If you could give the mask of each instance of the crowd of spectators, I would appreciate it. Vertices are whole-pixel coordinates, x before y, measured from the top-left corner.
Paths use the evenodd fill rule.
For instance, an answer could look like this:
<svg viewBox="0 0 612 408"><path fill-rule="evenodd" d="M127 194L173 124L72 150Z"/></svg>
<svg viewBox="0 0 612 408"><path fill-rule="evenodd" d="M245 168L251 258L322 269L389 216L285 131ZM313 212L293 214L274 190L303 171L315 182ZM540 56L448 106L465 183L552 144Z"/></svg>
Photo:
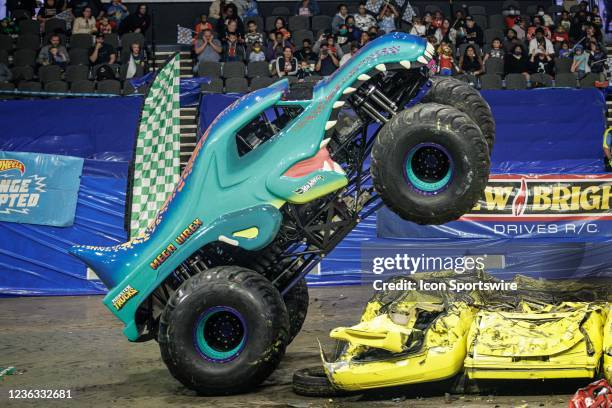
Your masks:
<svg viewBox="0 0 612 408"><path fill-rule="evenodd" d="M318 15L319 7L315 0L299 0L290 15L265 18L239 10L235 3L217 2L217 14L202 15L195 29L194 50L196 62L193 72L197 74L202 62L268 62L272 75L279 77L290 76L302 79L311 75L325 76L330 74L349 59L354 52L377 36L399 30L426 38L438 50L438 70L440 75L457 75L478 86L482 76L495 76L500 83L508 74L520 74L527 85L537 86L541 78L533 74L547 75L552 82L558 73L574 75L574 79L580 80L590 73L596 74L596 79L603 82L607 79L606 52L600 10L595 6L589 10L588 3L584 1L567 10L560 6L545 7L532 5L529 10L519 10L519 5L510 0L500 15L487 15L483 7L473 11L471 7L459 7L452 15L445 15L439 10L416 13L409 22L392 3L384 2L379 11L373 14L363 2L351 12L346 4L339 5L336 14L328 17L328 24L322 26ZM311 24L302 25L296 16L309 17ZM273 24L267 24L270 18L274 19ZM250 13L257 9L250 7Z"/></svg>
<svg viewBox="0 0 612 408"><path fill-rule="evenodd" d="M0 22L0 88L7 90L18 84L19 89L32 91L45 90L59 92L71 90L83 92L94 91L97 83L105 83L97 89L113 93L121 92L120 81L143 75L148 70L145 35L152 22L145 4L138 5L132 12L119 0L112 0L104 5L98 0L46 0L38 10L34 1L20 0L17 5L18 9L9 8L10 16Z"/></svg>

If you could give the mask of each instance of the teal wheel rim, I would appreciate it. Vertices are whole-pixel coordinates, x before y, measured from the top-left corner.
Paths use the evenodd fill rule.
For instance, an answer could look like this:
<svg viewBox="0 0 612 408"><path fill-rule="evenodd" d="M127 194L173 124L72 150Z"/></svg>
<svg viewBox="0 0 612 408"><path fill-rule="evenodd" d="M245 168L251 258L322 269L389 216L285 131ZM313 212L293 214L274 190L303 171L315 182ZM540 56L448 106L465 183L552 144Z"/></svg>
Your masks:
<svg viewBox="0 0 612 408"><path fill-rule="evenodd" d="M410 187L420 193L427 195L432 195L437 194L443 191L449 186L452 179L453 171L453 164L452 159L448 151L442 146L436 143L422 143L412 148L408 153L404 162L404 176Z"/></svg>
<svg viewBox="0 0 612 408"><path fill-rule="evenodd" d="M236 310L232 308L223 306L217 306L209 309L202 313L195 326L194 331L194 341L197 351L205 360L222 363L228 362L238 357L245 347L247 338L247 327L243 316Z"/></svg>

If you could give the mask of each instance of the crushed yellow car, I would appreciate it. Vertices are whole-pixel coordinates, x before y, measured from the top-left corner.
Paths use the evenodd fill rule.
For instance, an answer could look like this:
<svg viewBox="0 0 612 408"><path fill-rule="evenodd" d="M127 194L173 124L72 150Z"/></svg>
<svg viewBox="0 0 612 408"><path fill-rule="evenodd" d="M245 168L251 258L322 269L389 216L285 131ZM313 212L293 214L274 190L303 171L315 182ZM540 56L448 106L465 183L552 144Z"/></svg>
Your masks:
<svg viewBox="0 0 612 408"><path fill-rule="evenodd" d="M564 378L594 378L600 366L603 342L603 328L607 314L607 306L603 304L580 302L563 302L558 305L544 304L537 304L521 301L516 309L507 308L495 309L493 305L488 305L477 313L469 333L467 356L465 360L465 371L470 379L541 379Z"/></svg>
<svg viewBox="0 0 612 408"><path fill-rule="evenodd" d="M604 375L607 381L612 384L612 304L608 304L608 314L606 323L604 328L603 345L603 369Z"/></svg>
<svg viewBox="0 0 612 408"><path fill-rule="evenodd" d="M329 336L344 343L344 349L334 361L327 361L322 351L322 356L325 373L334 387L347 391L351 391L439 380L455 376L462 368L466 352L466 343L468 331L476 311L471 298L455 301L440 293L434 294L409 291L395 298L385 299L385 295L376 295L368 302L359 324L351 327L341 327L333 330Z"/></svg>

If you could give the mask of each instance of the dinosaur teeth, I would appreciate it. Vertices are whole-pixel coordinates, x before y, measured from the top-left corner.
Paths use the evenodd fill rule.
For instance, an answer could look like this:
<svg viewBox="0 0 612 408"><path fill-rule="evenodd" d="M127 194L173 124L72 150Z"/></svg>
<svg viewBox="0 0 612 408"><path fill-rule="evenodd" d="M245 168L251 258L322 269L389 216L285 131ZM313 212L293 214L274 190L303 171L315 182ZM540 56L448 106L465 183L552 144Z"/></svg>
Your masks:
<svg viewBox="0 0 612 408"><path fill-rule="evenodd" d="M433 54L426 50L424 54L426 54L424 55L430 59L433 58Z"/></svg>
<svg viewBox="0 0 612 408"><path fill-rule="evenodd" d="M343 94L348 94L353 92L356 91L356 88L351 87L347 87L343 92Z"/></svg>
<svg viewBox="0 0 612 408"><path fill-rule="evenodd" d="M345 101L337 101L333 104L333 108L336 109L341 107L345 105Z"/></svg>
<svg viewBox="0 0 612 408"><path fill-rule="evenodd" d="M332 168L328 162L329 161L324 161L323 168L324 171L332 171Z"/></svg>
<svg viewBox="0 0 612 408"><path fill-rule="evenodd" d="M427 65L428 61L424 56L419 56L417 59L417 61L425 65Z"/></svg>
<svg viewBox="0 0 612 408"><path fill-rule="evenodd" d="M229 238L223 235L219 235L218 240L222 242L224 242L233 246L239 246L239 241Z"/></svg>
<svg viewBox="0 0 612 408"><path fill-rule="evenodd" d="M427 52L433 56L435 53L435 49L433 45L431 43L427 42L427 44L426 48Z"/></svg>
<svg viewBox="0 0 612 408"><path fill-rule="evenodd" d="M338 163L334 162L333 165L334 171L340 174L344 175L345 173L341 166Z"/></svg>
<svg viewBox="0 0 612 408"><path fill-rule="evenodd" d="M359 74L358 80L362 81L366 81L370 79L371 77L369 75L365 74L361 74L360 76Z"/></svg>
<svg viewBox="0 0 612 408"><path fill-rule="evenodd" d="M374 67L379 71L383 72L386 71L386 67L385 64L379 64Z"/></svg>
<svg viewBox="0 0 612 408"><path fill-rule="evenodd" d="M320 149L322 149L326 147L330 141L332 139L328 138L323 140L322 141L320 144Z"/></svg>
<svg viewBox="0 0 612 408"><path fill-rule="evenodd" d="M406 60L401 60L400 63L401 66L407 69L411 69L411 65L410 61Z"/></svg>
<svg viewBox="0 0 612 408"><path fill-rule="evenodd" d="M332 128L332 127L336 125L337 121L335 120L331 121L327 121L325 126L325 130L328 130Z"/></svg>

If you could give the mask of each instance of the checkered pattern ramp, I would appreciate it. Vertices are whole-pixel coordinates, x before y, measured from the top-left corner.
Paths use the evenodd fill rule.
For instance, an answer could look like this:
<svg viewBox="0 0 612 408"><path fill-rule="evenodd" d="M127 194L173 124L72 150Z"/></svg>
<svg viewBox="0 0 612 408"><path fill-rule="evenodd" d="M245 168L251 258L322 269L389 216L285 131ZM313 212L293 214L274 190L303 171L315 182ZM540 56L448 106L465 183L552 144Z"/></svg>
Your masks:
<svg viewBox="0 0 612 408"><path fill-rule="evenodd" d="M179 100L180 72L180 62L178 53L174 58L165 65L157 74L145 98L137 139L133 167L132 196L130 219L130 237L135 237L142 233L155 217L160 208L172 192L180 177L180 104Z"/></svg>

